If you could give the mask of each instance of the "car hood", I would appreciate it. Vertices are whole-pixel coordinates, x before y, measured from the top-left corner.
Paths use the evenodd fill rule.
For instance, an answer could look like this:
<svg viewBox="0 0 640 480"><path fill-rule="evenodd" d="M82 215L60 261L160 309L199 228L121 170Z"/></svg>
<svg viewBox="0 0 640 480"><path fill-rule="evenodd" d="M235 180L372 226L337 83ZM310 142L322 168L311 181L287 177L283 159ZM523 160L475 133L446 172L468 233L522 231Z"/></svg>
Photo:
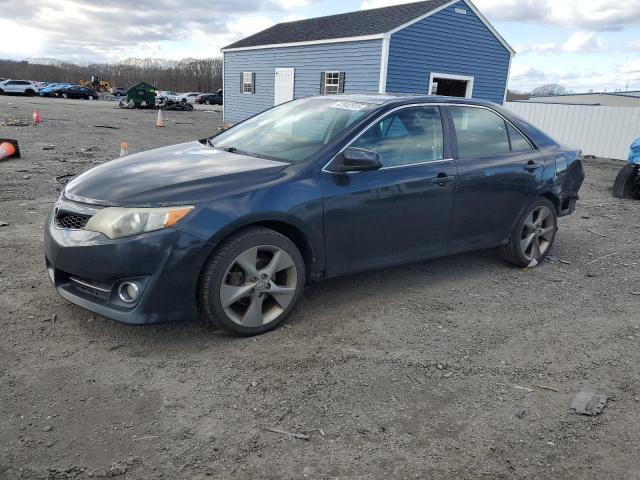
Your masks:
<svg viewBox="0 0 640 480"><path fill-rule="evenodd" d="M221 189L240 184L253 185L260 181L266 181L266 177L272 176L291 164L226 152L198 142L191 142L152 150L123 157L100 165L74 178L67 184L64 194L70 200L98 205L115 206L149 206L191 203L211 199L219 194Z"/></svg>

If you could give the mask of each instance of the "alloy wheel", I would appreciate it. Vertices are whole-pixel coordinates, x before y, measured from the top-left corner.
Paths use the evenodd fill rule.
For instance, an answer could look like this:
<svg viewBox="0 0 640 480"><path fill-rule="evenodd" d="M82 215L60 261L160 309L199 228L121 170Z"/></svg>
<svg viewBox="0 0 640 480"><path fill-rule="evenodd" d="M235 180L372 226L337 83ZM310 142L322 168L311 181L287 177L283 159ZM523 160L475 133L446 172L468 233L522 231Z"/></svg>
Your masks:
<svg viewBox="0 0 640 480"><path fill-rule="evenodd" d="M532 211L527 218L524 224L521 236L521 249L522 253L527 260L538 260L546 254L552 244L555 229L554 216L550 209L545 206L539 206Z"/></svg>
<svg viewBox="0 0 640 480"><path fill-rule="evenodd" d="M264 245L250 248L238 256L227 269L223 278L220 288L220 300L225 313L233 322L245 327L260 327L277 319L287 308L293 300L297 289L297 270L293 259L288 253L279 247L268 245Z"/></svg>

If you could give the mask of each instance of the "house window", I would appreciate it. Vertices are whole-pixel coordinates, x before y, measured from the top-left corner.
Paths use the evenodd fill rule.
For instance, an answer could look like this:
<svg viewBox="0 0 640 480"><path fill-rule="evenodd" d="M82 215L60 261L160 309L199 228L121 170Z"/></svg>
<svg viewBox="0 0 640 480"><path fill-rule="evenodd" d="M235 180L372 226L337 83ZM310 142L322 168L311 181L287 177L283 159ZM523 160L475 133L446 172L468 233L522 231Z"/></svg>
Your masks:
<svg viewBox="0 0 640 480"><path fill-rule="evenodd" d="M250 94L255 93L255 72L242 72L240 82L241 80L241 93Z"/></svg>
<svg viewBox="0 0 640 480"><path fill-rule="evenodd" d="M321 94L325 95L343 93L344 91L344 83L345 73L337 71L329 71L321 73L321 86L320 90Z"/></svg>

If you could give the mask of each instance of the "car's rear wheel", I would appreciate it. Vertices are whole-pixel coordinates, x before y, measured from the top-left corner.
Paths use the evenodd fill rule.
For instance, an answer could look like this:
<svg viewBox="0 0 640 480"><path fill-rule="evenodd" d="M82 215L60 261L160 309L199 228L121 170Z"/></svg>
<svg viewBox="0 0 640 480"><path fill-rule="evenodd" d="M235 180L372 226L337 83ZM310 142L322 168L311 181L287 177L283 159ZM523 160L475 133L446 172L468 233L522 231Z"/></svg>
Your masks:
<svg viewBox="0 0 640 480"><path fill-rule="evenodd" d="M208 100L206 100L205 103L206 105L210 105L212 103Z"/></svg>
<svg viewBox="0 0 640 480"><path fill-rule="evenodd" d="M640 167L637 165L627 164L621 169L616 178L614 185L614 194L615 198L640 200Z"/></svg>
<svg viewBox="0 0 640 480"><path fill-rule="evenodd" d="M30 97L36 96L35 95L35 91L31 89L27 89L25 92L25 96Z"/></svg>
<svg viewBox="0 0 640 480"><path fill-rule="evenodd" d="M555 206L547 198L537 198L528 207L518 221L508 243L503 248L503 253L506 260L519 267L533 267L540 263L548 254L554 241L557 230L557 214Z"/></svg>
<svg viewBox="0 0 640 480"><path fill-rule="evenodd" d="M270 229L256 226L240 232L223 243L210 260L201 277L199 297L201 310L207 320L215 325L238 335L249 336L259 334L270 330L282 323L294 307L303 290L305 282L305 265L302 255L294 243L286 237Z"/></svg>
<svg viewBox="0 0 640 480"><path fill-rule="evenodd" d="M94 96L90 95L88 95L88 100L94 100Z"/></svg>
<svg viewBox="0 0 640 480"><path fill-rule="evenodd" d="M66 99L68 98L68 94L67 93L63 93L62 96L62 97Z"/></svg>

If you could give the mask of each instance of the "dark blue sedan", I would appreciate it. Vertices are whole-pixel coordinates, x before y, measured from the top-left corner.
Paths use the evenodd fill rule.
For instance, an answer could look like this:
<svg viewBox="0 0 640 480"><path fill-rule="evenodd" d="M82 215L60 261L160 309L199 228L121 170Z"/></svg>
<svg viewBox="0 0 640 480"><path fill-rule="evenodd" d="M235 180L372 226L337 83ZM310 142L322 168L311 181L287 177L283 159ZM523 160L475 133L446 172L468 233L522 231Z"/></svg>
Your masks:
<svg viewBox="0 0 640 480"><path fill-rule="evenodd" d="M535 266L548 254L557 232L557 217L572 213L584 176L580 152L560 147L555 141L494 103L430 96L341 95L304 98L273 108L211 138L128 156L100 165L73 179L66 187L45 227L45 252L49 275L61 296L98 314L126 323L144 324L204 317L217 326L242 335L254 335L275 328L289 315L308 281L491 247L501 247L507 261L520 267Z"/></svg>

